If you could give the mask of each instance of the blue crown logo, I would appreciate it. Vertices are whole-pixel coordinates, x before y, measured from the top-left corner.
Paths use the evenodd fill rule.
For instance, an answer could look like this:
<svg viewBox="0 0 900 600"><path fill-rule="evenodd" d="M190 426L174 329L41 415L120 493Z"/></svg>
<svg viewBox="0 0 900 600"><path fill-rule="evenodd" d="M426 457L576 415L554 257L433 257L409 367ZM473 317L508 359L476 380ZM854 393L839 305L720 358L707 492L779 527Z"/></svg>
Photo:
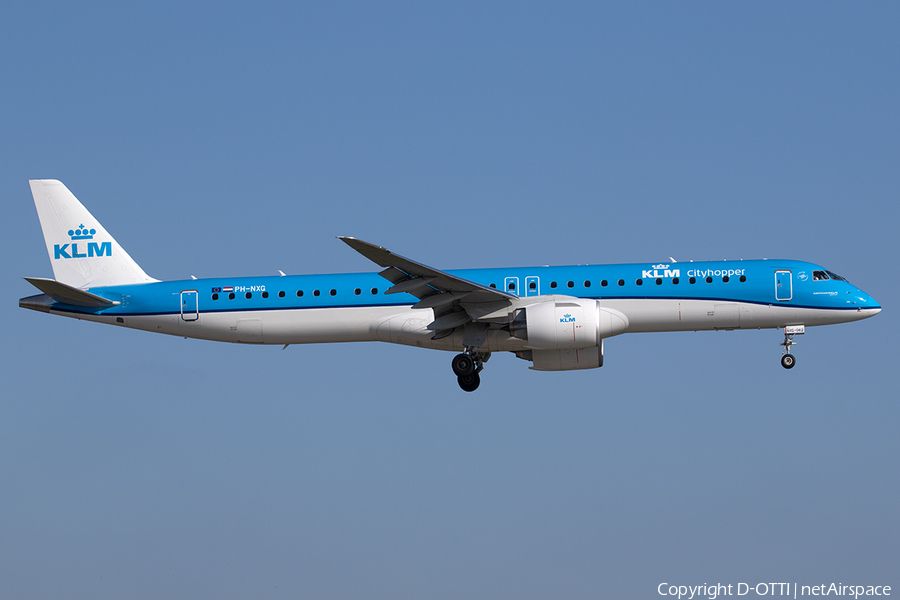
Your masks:
<svg viewBox="0 0 900 600"><path fill-rule="evenodd" d="M90 229L86 228L82 223L78 228L74 230L70 230L67 232L71 239L72 240L88 240L93 239L94 234L96 233L96 229Z"/></svg>
<svg viewBox="0 0 900 600"><path fill-rule="evenodd" d="M571 314L568 314L568 313L564 315L564 318L569 319L571 318Z"/></svg>

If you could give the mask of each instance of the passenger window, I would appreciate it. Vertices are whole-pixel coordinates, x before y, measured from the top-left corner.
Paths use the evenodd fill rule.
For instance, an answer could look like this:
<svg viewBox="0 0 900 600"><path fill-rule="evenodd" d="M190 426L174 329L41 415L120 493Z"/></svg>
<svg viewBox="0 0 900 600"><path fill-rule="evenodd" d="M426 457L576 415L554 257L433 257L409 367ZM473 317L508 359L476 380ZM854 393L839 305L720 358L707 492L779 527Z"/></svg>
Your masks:
<svg viewBox="0 0 900 600"><path fill-rule="evenodd" d="M268 292L262 292L262 296L265 300L266 297L267 299L269 295Z"/></svg>
<svg viewBox="0 0 900 600"><path fill-rule="evenodd" d="M676 285L679 284L679 278L676 277L672 279L672 283Z"/></svg>
<svg viewBox="0 0 900 600"><path fill-rule="evenodd" d="M550 287L554 289L557 287L557 282L553 281L552 283L551 281Z"/></svg>
<svg viewBox="0 0 900 600"><path fill-rule="evenodd" d="M296 293L297 297L303 297L304 293L302 290L298 290Z"/></svg>
<svg viewBox="0 0 900 600"><path fill-rule="evenodd" d="M252 294L251 292L247 292L245 295L245 298L249 299L252 298Z"/></svg>
<svg viewBox="0 0 900 600"><path fill-rule="evenodd" d="M605 280L601 280L601 287L607 287L608 283L608 281L604 279Z"/></svg>
<svg viewBox="0 0 900 600"><path fill-rule="evenodd" d="M320 290L316 289L313 293L316 297L320 296Z"/></svg>
<svg viewBox="0 0 900 600"><path fill-rule="evenodd" d="M695 284L696 282L696 278L694 277L690 277L689 279L689 283L691 284Z"/></svg>
<svg viewBox="0 0 900 600"><path fill-rule="evenodd" d="M360 295L361 294L361 290L360 288L356 288L354 291L355 296L356 295Z"/></svg>
<svg viewBox="0 0 900 600"><path fill-rule="evenodd" d="M516 289L516 285L514 282L510 282L508 285L508 289L510 290L514 290Z"/></svg>
<svg viewBox="0 0 900 600"><path fill-rule="evenodd" d="M378 293L378 289L376 287L372 287L374 288L371 288L371 294L376 295Z"/></svg>
<svg viewBox="0 0 900 600"><path fill-rule="evenodd" d="M713 280L711 276L709 276L706 278L706 282L708 283L712 283Z"/></svg>
<svg viewBox="0 0 900 600"><path fill-rule="evenodd" d="M280 290L278 294L279 298L284 298L285 296L285 292Z"/></svg>
<svg viewBox="0 0 900 600"><path fill-rule="evenodd" d="M337 294L336 289L331 289L330 291L330 295L333 296L335 296Z"/></svg>
<svg viewBox="0 0 900 600"><path fill-rule="evenodd" d="M574 282L572 281L568 281L567 286L569 288L573 288L574 286Z"/></svg>
<svg viewBox="0 0 900 600"><path fill-rule="evenodd" d="M488 286L495 289L496 289L496 284L494 283L492 283Z"/></svg>
<svg viewBox="0 0 900 600"><path fill-rule="evenodd" d="M660 285L662 284L662 280L661 278L657 278L656 281L656 285Z"/></svg>
<svg viewBox="0 0 900 600"><path fill-rule="evenodd" d="M618 286L624 286L625 283L623 279L619 279L617 283L618 283Z"/></svg>
<svg viewBox="0 0 900 600"><path fill-rule="evenodd" d="M643 284L643 280L639 278L639 279L636 280L636 285L641 286Z"/></svg>
<svg viewBox="0 0 900 600"><path fill-rule="evenodd" d="M584 283L584 287L586 288L590 288L591 286L591 281L589 280L585 280Z"/></svg>
<svg viewBox="0 0 900 600"><path fill-rule="evenodd" d="M536 289L536 282L532 281L530 282L529 283L529 289L534 290Z"/></svg>
<svg viewBox="0 0 900 600"><path fill-rule="evenodd" d="M213 293L212 296L212 300L218 300L219 296L218 293Z"/></svg>
<svg viewBox="0 0 900 600"><path fill-rule="evenodd" d="M723 282L728 283L730 279L729 276L725 275L727 276L723 276Z"/></svg>
<svg viewBox="0 0 900 600"><path fill-rule="evenodd" d="M235 294L233 293L229 293L229 299L231 300L235 299Z"/></svg>

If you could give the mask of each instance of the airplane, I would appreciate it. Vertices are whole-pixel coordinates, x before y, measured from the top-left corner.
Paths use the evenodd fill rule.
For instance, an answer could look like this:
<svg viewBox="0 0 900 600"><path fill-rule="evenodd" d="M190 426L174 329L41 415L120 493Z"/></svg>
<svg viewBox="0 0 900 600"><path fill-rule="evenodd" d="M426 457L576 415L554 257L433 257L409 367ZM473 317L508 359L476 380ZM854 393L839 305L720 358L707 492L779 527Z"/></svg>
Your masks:
<svg viewBox="0 0 900 600"><path fill-rule="evenodd" d="M480 386L480 374L493 352L511 352L539 371L567 371L602 367L605 339L625 333L783 328L781 366L790 370L797 362L790 349L806 327L858 321L878 314L882 308L872 297L837 274L814 263L792 260L740 260L642 263L438 270L353 237L337 238L381 268L380 272L242 277L160 281L149 276L59 180L31 180L30 184L55 279L25 277L42 293L20 299L18 306L46 313L182 337L248 344L296 344L377 341L455 352L451 365L460 389L470 393Z"/></svg>

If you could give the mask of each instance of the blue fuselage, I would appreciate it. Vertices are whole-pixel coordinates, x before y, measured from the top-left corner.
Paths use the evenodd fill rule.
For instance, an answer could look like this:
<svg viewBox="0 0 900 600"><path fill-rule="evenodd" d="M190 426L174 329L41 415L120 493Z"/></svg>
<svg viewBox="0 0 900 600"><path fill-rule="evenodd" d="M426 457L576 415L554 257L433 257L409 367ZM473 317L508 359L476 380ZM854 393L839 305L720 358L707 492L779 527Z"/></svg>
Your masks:
<svg viewBox="0 0 900 600"><path fill-rule="evenodd" d="M813 309L845 310L878 309L880 305L868 294L846 281L831 278L815 280L812 273L826 271L823 267L803 261L773 259L706 262L523 267L456 270L447 272L465 279L507 291L523 297L545 295L562 295L601 300L695 300L731 302ZM53 309L121 316L173 314L181 311L181 293L186 290L197 291L197 311L201 313L361 307L412 306L418 299L408 294L384 294L390 285L375 272L284 276L236 277L169 281L135 285L92 288L91 292L121 304L101 310L59 306Z"/></svg>

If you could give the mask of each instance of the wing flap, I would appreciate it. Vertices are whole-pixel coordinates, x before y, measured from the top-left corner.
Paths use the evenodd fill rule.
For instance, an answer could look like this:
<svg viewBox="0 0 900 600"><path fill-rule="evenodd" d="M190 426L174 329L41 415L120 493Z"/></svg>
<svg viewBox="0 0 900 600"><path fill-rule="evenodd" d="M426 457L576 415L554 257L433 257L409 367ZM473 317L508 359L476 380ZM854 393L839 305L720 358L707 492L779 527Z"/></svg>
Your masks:
<svg viewBox="0 0 900 600"><path fill-rule="evenodd" d="M470 321L471 319L465 310L460 310L443 315L437 318L426 327L432 331L451 330Z"/></svg>
<svg viewBox="0 0 900 600"><path fill-rule="evenodd" d="M414 305L413 306L414 309L434 308L435 309L452 303L455 301L459 301L467 297L472 293L468 292L455 293L451 292L439 292L428 296L427 296Z"/></svg>
<svg viewBox="0 0 900 600"><path fill-rule="evenodd" d="M380 276L386 279L392 283L397 283L402 281L408 278L408 274L394 267L388 267L379 273Z"/></svg>
<svg viewBox="0 0 900 600"><path fill-rule="evenodd" d="M404 280L394 284L392 287L385 291L385 294L408 293L415 295L417 298L421 297L418 292L426 288L432 293L434 289L429 287L434 278L430 277L415 277L413 278Z"/></svg>

